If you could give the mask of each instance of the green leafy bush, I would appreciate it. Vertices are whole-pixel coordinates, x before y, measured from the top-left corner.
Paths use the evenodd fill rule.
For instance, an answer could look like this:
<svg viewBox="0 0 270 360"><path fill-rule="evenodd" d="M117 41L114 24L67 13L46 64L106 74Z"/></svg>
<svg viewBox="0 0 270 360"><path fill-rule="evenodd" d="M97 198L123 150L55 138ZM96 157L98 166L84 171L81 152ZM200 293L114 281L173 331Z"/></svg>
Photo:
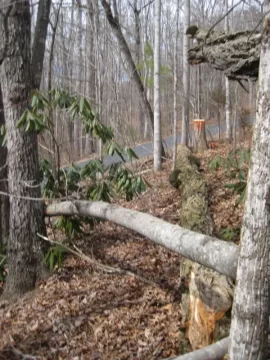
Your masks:
<svg viewBox="0 0 270 360"><path fill-rule="evenodd" d="M42 185L42 193L45 198L86 199L96 200L110 202L113 197L118 196L124 196L128 200L141 193L146 190L146 184L143 178L135 174L130 170L122 165L128 160L136 159L137 156L131 148L124 148L115 141L112 129L103 125L100 121L99 116L84 97L80 96L72 96L66 91L59 89L54 89L47 94L43 94L38 91L33 92L29 108L25 110L18 122L17 127L23 129L27 132L49 132L54 142L56 151L55 158L52 162L48 160L42 160L40 164L40 181ZM76 117L82 121L84 132L100 139L105 146L105 153L111 156L116 154L122 159L122 164L117 164L107 167L100 160L90 160L83 168L73 164L69 167L63 168L60 167L60 161L59 146L54 136L53 121L47 116L55 109L59 109L66 112L72 122ZM71 217L59 217L54 225L58 229L64 232L68 240L74 235L82 232L82 222L83 220ZM56 264L60 267L62 264L62 259L63 249L58 246L52 246L49 250L44 260L52 271ZM1 128L1 132L2 138L5 137L5 128Z"/></svg>
<svg viewBox="0 0 270 360"><path fill-rule="evenodd" d="M51 271L52 273L56 266L61 269L63 261L63 256L67 251L60 246L56 245L57 246L51 246L47 253L44 259L44 263L49 266L50 273Z"/></svg>
<svg viewBox="0 0 270 360"><path fill-rule="evenodd" d="M225 240L232 241L236 239L239 235L240 233L240 229L239 227L235 228L227 227L226 228L222 228L220 232L220 237Z"/></svg>
<svg viewBox="0 0 270 360"><path fill-rule="evenodd" d="M222 157L218 155L216 156L210 161L209 166L211 170L217 170L220 168L225 168L228 173L229 173L231 178L237 180L231 183L225 184L225 187L240 195L239 196L236 202L236 206L237 205L244 202L246 194L247 179L249 167L250 163L251 153L250 149L246 150L235 149L230 152L227 158Z"/></svg>

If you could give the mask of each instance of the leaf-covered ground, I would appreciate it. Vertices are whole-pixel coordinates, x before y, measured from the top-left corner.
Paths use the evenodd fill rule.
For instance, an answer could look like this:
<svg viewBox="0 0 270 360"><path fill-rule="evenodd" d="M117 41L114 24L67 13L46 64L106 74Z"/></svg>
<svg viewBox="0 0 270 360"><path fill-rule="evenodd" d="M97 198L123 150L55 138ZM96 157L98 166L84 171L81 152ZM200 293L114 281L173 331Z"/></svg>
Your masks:
<svg viewBox="0 0 270 360"><path fill-rule="evenodd" d="M150 360L166 358L181 353L181 341L179 300L181 295L179 289L179 266L181 257L156 245L132 232L106 222L101 222L95 226L95 231L76 240L77 247L97 262L126 270L126 274L111 273L91 265L82 259L71 256L67 257L61 270L57 271L45 282L38 284L37 289L14 304L1 303L0 314L0 359L23 359L22 354L30 354L39 359L57 360L66 359L80 360L84 359L95 360L105 359L112 360ZM228 153L228 147L222 145L216 150L210 150L201 155L203 172L209 185L210 207L214 223L214 235L220 237L220 230L229 228L234 229L240 228L243 208L234 206L236 196L229 190L224 188L224 184L231 180L224 170L209 171L208 161L217 153L224 155ZM180 195L168 182L171 164L168 160L161 173L157 175L150 170L144 175L152 186L145 194L129 203L122 201L120 205L152 214L172 223L177 223ZM140 279L130 275L130 271L140 275ZM146 165L151 168L151 160Z"/></svg>

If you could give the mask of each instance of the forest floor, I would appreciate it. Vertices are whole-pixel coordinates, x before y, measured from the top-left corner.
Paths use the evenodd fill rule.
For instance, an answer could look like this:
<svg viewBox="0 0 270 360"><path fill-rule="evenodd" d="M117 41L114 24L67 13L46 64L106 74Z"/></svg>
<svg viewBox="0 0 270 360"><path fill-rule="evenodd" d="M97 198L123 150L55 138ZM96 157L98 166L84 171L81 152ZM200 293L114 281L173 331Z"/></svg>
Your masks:
<svg viewBox="0 0 270 360"><path fill-rule="evenodd" d="M21 354L31 354L34 359L62 360L60 359L87 360L150 360L167 358L181 353L180 334L180 311L179 272L180 256L153 243L133 232L107 222L98 222L92 235L85 235L75 241L77 247L94 261L126 270L126 274L110 273L88 263L80 258L71 255L66 258L62 268L55 271L47 281L40 283L36 290L13 304L2 303L0 307L0 360L6 359L10 360L23 358ZM226 156L230 149L224 144L213 150L209 150L197 156L201 158L201 166L209 187L209 203L212 217L214 221L214 236L222 238L221 233L230 234L235 242L239 240L239 230L241 226L243 210L242 205L234 207L237 196L229 189L224 188L224 184L232 182L228 173L223 169L210 171L209 162L215 155ZM162 173L156 174L150 169L144 176L152 186L142 195L130 202L120 201L122 206L149 213L172 223L177 223L180 198L178 191L171 186L168 180L172 163L168 160L163 166ZM151 168L153 163L149 159L145 166ZM131 276L128 272L138 274L141 278Z"/></svg>

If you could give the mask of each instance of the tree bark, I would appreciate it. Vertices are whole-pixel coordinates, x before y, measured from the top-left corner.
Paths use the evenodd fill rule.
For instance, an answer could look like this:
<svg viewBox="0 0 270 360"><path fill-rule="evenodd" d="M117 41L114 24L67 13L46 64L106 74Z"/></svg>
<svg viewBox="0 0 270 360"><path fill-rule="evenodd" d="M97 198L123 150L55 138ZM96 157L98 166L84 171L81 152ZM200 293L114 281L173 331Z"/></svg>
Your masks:
<svg viewBox="0 0 270 360"><path fill-rule="evenodd" d="M58 203L47 206L46 211L46 216L69 216L73 215L94 217L110 221L116 224L135 231L164 247L181 254L191 260L199 263L232 278L235 278L238 254L238 246L232 243L223 241L207 235L197 233L166 222L148 214L143 213L118 206L102 202L80 201Z"/></svg>
<svg viewBox="0 0 270 360"><path fill-rule="evenodd" d="M176 165L177 147L177 132L178 110L178 67L179 37L179 18L180 4L180 0L177 0L176 15L176 30L174 48L174 63L173 67L174 85L173 95L174 97L174 110L173 131L173 156L172 163L173 161L172 170L175 170Z"/></svg>
<svg viewBox="0 0 270 360"><path fill-rule="evenodd" d="M225 111L226 131L226 137L229 142L233 141L232 140L232 132L231 115L231 111L230 92L230 82L228 78L228 77L225 76L225 92L226 98L225 107ZM224 29L226 34L230 33L229 32L229 19L228 14L225 18L225 25ZM227 15L228 11L228 0L225 0L225 12Z"/></svg>
<svg viewBox="0 0 270 360"><path fill-rule="evenodd" d="M224 317L225 313L231 308L232 304L233 289L231 280L227 277L187 259L182 259L180 267L181 288L181 317L182 327L186 330L186 335L193 349L198 349L204 347L225 336L228 336L230 320ZM208 207L208 192L206 183L202 175L199 171L199 161L186 146L179 145L177 151L177 157L176 170L170 175L173 175L173 185L181 191L181 203L179 211L180 219L180 225L187 229L201 233L211 235L213 226Z"/></svg>
<svg viewBox="0 0 270 360"><path fill-rule="evenodd" d="M231 341L229 353L231 360L245 359L254 360L263 360L267 358L268 333L269 321L269 281L270 271L269 267L270 239L270 230L269 226L270 218L270 145L269 141L270 125L270 17L270 0L266 0L264 9L265 15L264 28L262 38L260 61L259 86L257 102L257 111L253 139L251 168L250 166L245 210L241 238L241 248L237 272L237 285L234 299L231 329Z"/></svg>
<svg viewBox="0 0 270 360"><path fill-rule="evenodd" d="M86 47L87 69L87 84L86 89L87 95L90 99L90 103L94 103L96 98L96 79L95 56L95 18L96 16L92 0L87 0L88 9L88 13L86 27ZM91 134L86 134L86 138L85 151L86 155L91 154L89 153L95 152L94 139Z"/></svg>
<svg viewBox="0 0 270 360"><path fill-rule="evenodd" d="M190 70L188 60L189 38L186 32L189 27L190 23L190 0L184 0L184 22L183 45L183 93L182 116L182 127L181 140L181 144L188 146L189 124L189 103L190 81Z"/></svg>
<svg viewBox="0 0 270 360"><path fill-rule="evenodd" d="M77 86L77 92L82 95L82 88L81 84L82 80L82 66L81 62L82 58L82 15L83 15L82 11L81 2L77 0L77 6L78 4L77 12L78 30L77 44L79 51L79 60L77 64L77 76L79 80ZM81 150L81 145L80 147L81 139L80 133L81 127L81 122L79 118L80 117L75 117L74 122L74 150L76 159L80 159L81 155L82 155Z"/></svg>
<svg viewBox="0 0 270 360"><path fill-rule="evenodd" d="M32 59L32 63L31 68L32 66L33 80L33 89L39 89L41 81L43 67L43 63L45 50L46 39L50 13L51 4L51 0L40 0L38 9L37 20L35 31L33 44Z"/></svg>
<svg viewBox="0 0 270 360"><path fill-rule="evenodd" d="M38 150L37 135L33 133L27 133L23 130L17 129L16 125L28 103L32 86L31 59L31 35L30 28L31 22L29 1L13 3L8 23L10 55L2 63L0 80L2 87L7 133L7 144L9 164L8 180L9 180L9 192L15 195L37 197L41 196L40 187L36 184L39 174ZM19 295L33 288L42 271L43 250L45 246L36 235L38 231L45 232L45 225L43 215L43 206L41 202L28 201L15 197L10 197L10 230L7 254L8 256L9 270L4 292L7 297ZM9 6L9 0L4 0L4 5Z"/></svg>
<svg viewBox="0 0 270 360"><path fill-rule="evenodd" d="M160 171L161 167L161 147L162 143L161 130L160 107L160 28L161 6L161 0L155 0L155 27L154 50L154 135L153 144L154 152L153 150L154 164L154 171Z"/></svg>
<svg viewBox="0 0 270 360"><path fill-rule="evenodd" d="M191 65L196 65L202 63L207 63L212 67L223 72L230 80L249 80L256 81L258 77L260 54L261 34L249 31L244 31L233 33L227 35L221 32L211 32L210 36L207 31L200 30L195 26L191 26L188 30L189 36L196 39L198 41L198 45L189 50L188 60Z"/></svg>
<svg viewBox="0 0 270 360"><path fill-rule="evenodd" d="M0 247L7 245L9 230L9 211L10 213L9 204L9 197L0 195ZM7 172L8 168L7 159L7 147L2 145L2 138L0 138L0 190L8 194L8 189ZM5 124L5 118L4 113L2 93L1 88L1 83L0 85L0 127Z"/></svg>

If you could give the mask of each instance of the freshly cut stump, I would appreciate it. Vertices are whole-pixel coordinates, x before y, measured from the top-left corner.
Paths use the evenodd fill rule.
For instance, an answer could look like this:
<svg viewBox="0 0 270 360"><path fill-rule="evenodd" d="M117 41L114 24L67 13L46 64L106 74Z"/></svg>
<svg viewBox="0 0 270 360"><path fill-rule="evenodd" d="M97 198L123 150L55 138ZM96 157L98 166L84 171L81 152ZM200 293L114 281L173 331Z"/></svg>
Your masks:
<svg viewBox="0 0 270 360"><path fill-rule="evenodd" d="M183 258L180 268L180 274L182 285L182 298L181 302L182 318L182 325L193 350L204 347L213 343L229 334L230 318L229 310L232 308L233 286L232 280L214 271L187 259ZM208 208L208 195L206 183L199 169L199 161L186 146L179 145L177 151L177 157L176 170L170 174L170 183L181 191L180 220L180 226L198 232L211 235L213 227Z"/></svg>

